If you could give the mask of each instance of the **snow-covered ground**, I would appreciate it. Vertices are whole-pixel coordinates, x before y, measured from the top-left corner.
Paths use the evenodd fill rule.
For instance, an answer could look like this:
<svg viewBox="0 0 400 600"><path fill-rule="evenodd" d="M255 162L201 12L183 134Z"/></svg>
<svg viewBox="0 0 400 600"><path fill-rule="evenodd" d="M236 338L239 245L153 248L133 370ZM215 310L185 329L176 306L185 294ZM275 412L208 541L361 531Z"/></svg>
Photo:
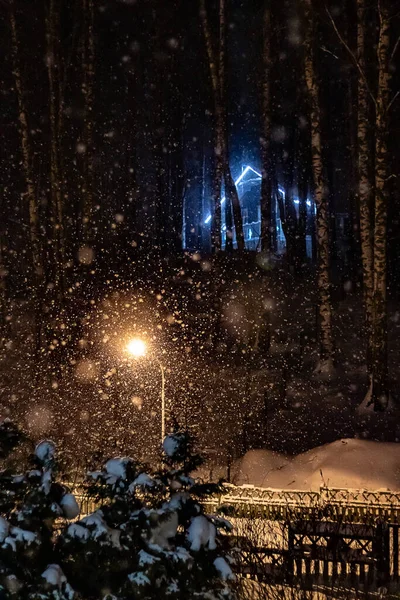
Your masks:
<svg viewBox="0 0 400 600"><path fill-rule="evenodd" d="M236 485L252 484L258 487L274 488L288 490L318 490L322 487L400 491L400 444L379 442L356 439L342 439L310 450L292 457L266 450L250 450L234 466L233 480Z"/></svg>

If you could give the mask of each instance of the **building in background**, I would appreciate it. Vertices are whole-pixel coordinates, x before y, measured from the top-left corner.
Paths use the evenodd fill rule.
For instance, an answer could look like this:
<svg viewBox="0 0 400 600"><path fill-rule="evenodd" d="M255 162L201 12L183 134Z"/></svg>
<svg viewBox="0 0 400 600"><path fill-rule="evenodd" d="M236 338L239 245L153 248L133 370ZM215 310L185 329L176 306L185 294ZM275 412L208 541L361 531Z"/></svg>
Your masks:
<svg viewBox="0 0 400 600"><path fill-rule="evenodd" d="M261 249L260 237L261 229L261 211L260 207L261 187L261 173L250 165L243 165L241 173L236 179L235 183L238 190L241 207L244 233L246 249L256 251ZM276 247L276 252L281 255L285 250L285 238L281 222L277 200L274 198L272 209L272 217L276 230L276 236L274 236ZM225 247L226 237L225 212L224 209L225 197L222 193L222 240L223 248ZM208 213L203 221L203 230L211 231L212 214ZM307 253L311 257L311 235L307 235ZM309 213L311 214L311 202L308 200ZM279 193L284 195L284 190L279 187ZM299 201L295 196L294 201L297 206ZM236 247L236 240L234 234L234 247Z"/></svg>

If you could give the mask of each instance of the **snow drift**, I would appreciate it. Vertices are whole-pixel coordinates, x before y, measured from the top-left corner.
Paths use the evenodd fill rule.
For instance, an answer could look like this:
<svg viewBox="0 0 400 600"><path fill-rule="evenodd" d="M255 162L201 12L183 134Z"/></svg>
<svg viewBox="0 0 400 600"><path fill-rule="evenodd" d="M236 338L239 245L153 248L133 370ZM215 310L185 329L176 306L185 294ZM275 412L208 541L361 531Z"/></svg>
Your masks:
<svg viewBox="0 0 400 600"><path fill-rule="evenodd" d="M400 443L385 443L355 439L343 439L310 450L294 457L289 457L266 450L252 450L246 453L235 465L233 472L233 483L237 485L250 484L259 487L293 490L318 490L321 486L339 488L400 491Z"/></svg>

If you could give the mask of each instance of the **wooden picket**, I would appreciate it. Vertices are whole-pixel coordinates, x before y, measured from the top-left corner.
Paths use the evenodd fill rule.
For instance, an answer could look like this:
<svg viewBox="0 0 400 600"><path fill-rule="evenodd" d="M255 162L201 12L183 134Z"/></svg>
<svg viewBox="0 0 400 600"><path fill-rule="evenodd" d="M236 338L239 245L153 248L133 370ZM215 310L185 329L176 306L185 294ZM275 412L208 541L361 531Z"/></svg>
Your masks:
<svg viewBox="0 0 400 600"><path fill-rule="evenodd" d="M352 584L361 584L365 586L381 585L399 581L400 567L399 544L400 510L400 493L385 491L353 490L322 488L317 492L298 490L280 490L241 486L226 485L223 492L208 508L218 510L224 509L235 518L248 519L262 519L282 521L288 529L288 543L280 549L254 546L251 551L263 557L263 562L258 560L257 572L262 577L275 571L289 580L295 577L310 581L317 579L324 582L347 579ZM247 571L253 570L247 565Z"/></svg>

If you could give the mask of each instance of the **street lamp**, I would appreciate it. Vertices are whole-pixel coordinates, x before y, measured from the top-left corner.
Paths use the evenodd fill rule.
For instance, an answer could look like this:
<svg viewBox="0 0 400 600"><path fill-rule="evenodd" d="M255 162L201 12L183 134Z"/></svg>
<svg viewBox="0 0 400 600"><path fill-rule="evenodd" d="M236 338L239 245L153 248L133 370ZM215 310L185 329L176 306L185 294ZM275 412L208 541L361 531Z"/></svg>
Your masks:
<svg viewBox="0 0 400 600"><path fill-rule="evenodd" d="M138 358L144 356L145 356L146 352L147 351L145 342L140 339L137 338L130 340L127 346L128 351L133 357Z"/></svg>
<svg viewBox="0 0 400 600"><path fill-rule="evenodd" d="M158 358L154 358L154 360L158 365L160 369L161 373L161 444L163 444L165 436L165 368L161 362ZM147 346L145 342L139 338L134 338L127 343L126 349L129 354L136 359L146 356L147 352Z"/></svg>

